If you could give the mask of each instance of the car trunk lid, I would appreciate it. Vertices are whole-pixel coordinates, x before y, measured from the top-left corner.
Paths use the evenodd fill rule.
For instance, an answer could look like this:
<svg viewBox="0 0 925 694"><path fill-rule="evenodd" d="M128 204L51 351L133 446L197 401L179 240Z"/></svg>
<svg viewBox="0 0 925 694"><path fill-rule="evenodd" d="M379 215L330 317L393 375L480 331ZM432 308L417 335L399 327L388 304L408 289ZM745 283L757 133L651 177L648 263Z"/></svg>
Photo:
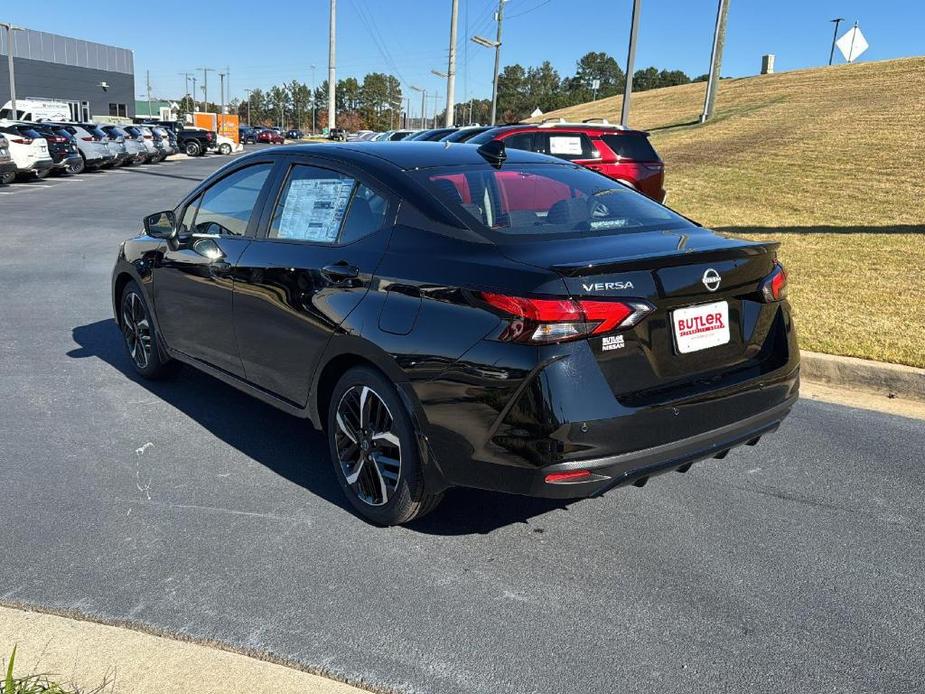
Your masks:
<svg viewBox="0 0 925 694"><path fill-rule="evenodd" d="M575 299L643 299L655 309L636 326L621 333L590 338L588 342L617 397L669 399L689 390L693 382L705 387L715 374L752 366L755 361L775 354L766 343L773 338L775 310L761 300L760 284L773 270L778 244L731 239L693 226L682 230L651 231L565 240L515 241L498 245L508 258L555 271L563 280L563 294Z"/></svg>

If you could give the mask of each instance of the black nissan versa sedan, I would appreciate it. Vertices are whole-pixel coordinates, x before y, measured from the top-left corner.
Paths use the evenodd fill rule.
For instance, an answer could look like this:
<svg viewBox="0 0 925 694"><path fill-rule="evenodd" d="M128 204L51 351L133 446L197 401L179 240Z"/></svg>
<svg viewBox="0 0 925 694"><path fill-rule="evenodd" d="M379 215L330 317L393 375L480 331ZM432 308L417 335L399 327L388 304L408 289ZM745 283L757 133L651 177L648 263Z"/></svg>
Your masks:
<svg viewBox="0 0 925 694"><path fill-rule="evenodd" d="M358 513L378 524L404 523L433 509L447 488L457 485L554 498L587 497L670 470L686 471L699 458L719 457L776 429L798 397L799 355L786 294L786 274L776 258L776 244L739 240L716 234L600 174L545 155L505 149L503 143L468 145L411 142L284 146L239 158L201 183L173 209L144 218L145 233L122 243L112 278L115 315L134 365L145 378L172 374L178 361L194 366L326 431L336 477Z"/></svg>

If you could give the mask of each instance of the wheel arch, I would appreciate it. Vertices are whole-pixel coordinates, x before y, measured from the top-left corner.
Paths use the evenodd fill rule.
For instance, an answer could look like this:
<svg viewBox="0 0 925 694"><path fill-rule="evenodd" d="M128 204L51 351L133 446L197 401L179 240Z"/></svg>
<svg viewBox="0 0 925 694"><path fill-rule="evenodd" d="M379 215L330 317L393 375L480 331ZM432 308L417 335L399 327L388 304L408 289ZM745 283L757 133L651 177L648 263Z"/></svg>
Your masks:
<svg viewBox="0 0 925 694"><path fill-rule="evenodd" d="M408 384L408 376L393 358L379 347L357 336L343 335L332 339L316 369L307 406L309 418L317 429L324 430L327 423L327 413L331 395L338 380L347 370L356 366L368 366L380 372L394 384L401 398L418 425L423 424L423 410L420 403Z"/></svg>

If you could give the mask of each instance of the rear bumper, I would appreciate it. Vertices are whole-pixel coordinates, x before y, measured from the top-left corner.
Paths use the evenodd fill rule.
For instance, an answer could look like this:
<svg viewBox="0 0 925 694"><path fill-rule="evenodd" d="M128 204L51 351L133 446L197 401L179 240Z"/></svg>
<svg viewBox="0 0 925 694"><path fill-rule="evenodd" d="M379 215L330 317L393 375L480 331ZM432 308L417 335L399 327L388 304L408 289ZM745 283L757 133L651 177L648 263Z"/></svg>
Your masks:
<svg viewBox="0 0 925 694"><path fill-rule="evenodd" d="M32 165L31 169L37 171L43 171L55 168L56 166L55 162L50 158L48 159L38 160Z"/></svg>
<svg viewBox="0 0 925 694"><path fill-rule="evenodd" d="M60 169L66 169L70 166L78 164L81 162L81 158L79 154L75 154L64 158L60 161L56 163L56 167Z"/></svg>
<svg viewBox="0 0 925 694"><path fill-rule="evenodd" d="M527 494L552 498L569 498L590 496L615 486L632 482L678 468L703 459L725 456L732 448L745 444L754 445L761 436L776 431L797 400L797 395L766 411L726 426L663 445L603 458L551 465L541 469ZM547 484L544 479L549 474L587 469L592 477L578 481Z"/></svg>

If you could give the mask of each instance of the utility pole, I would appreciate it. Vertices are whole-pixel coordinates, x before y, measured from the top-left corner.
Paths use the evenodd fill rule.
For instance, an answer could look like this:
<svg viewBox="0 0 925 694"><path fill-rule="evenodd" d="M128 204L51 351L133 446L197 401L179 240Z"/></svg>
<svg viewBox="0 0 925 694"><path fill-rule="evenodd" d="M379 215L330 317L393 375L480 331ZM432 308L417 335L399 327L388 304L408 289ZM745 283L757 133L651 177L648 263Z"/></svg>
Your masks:
<svg viewBox="0 0 925 694"><path fill-rule="evenodd" d="M18 120L17 103L15 85L15 70L14 66L13 31L22 31L23 29L8 23L0 23L0 27L6 28L7 36L8 70L9 74L11 108L14 121Z"/></svg>
<svg viewBox="0 0 925 694"><path fill-rule="evenodd" d="M146 89L147 93L148 113L149 117L153 116L151 101L151 88L149 70L146 70Z"/></svg>
<svg viewBox="0 0 925 694"><path fill-rule="evenodd" d="M335 55L336 57L336 0L330 0L329 43L328 89L328 127L329 131L335 128L336 120L336 100L335 96L336 80Z"/></svg>
<svg viewBox="0 0 925 694"><path fill-rule="evenodd" d="M247 95L247 121L249 126L252 125L251 120L251 103L252 99L251 95L254 90L248 89L244 90Z"/></svg>
<svg viewBox="0 0 925 694"><path fill-rule="evenodd" d="M226 73L222 72L219 72L220 80L220 99L221 103L220 110L220 118L219 133L224 135L224 111L225 97L224 84Z"/></svg>
<svg viewBox="0 0 925 694"><path fill-rule="evenodd" d="M194 74L191 78L193 88L191 97L192 101L192 105L193 107L192 109L195 113L196 109L197 94L196 87L197 79Z"/></svg>
<svg viewBox="0 0 925 694"><path fill-rule="evenodd" d="M839 24L845 19L840 17L830 20L830 22L834 23L834 29L833 36L830 53L828 64L830 66L833 64L834 54L836 43Z"/></svg>
<svg viewBox="0 0 925 694"><path fill-rule="evenodd" d="M190 77L191 77L190 73L177 73L181 76L185 76L185 93L187 97L190 95L189 87L190 81Z"/></svg>
<svg viewBox="0 0 925 694"><path fill-rule="evenodd" d="M313 63L310 67L312 74L312 87L311 96L312 118L312 135L314 135L316 130L315 105L315 91L316 87L315 72L316 67Z"/></svg>
<svg viewBox="0 0 925 694"><path fill-rule="evenodd" d="M500 53L502 38L503 12L505 0L499 0L499 3L496 17L497 19L497 27L495 51L494 73L492 93L491 125L496 125L498 89L498 82L500 66Z"/></svg>
<svg viewBox="0 0 925 694"><path fill-rule="evenodd" d="M724 48L729 4L729 0L719 0L711 60L711 66L708 81L703 111L700 122L705 122L713 116L716 94L721 73L722 56Z"/></svg>
<svg viewBox="0 0 925 694"><path fill-rule="evenodd" d="M432 96L434 100L434 107L432 123L432 126L435 130L437 127L437 114L438 100L440 96L439 93L434 93Z"/></svg>
<svg viewBox="0 0 925 694"><path fill-rule="evenodd" d="M198 70L202 70L203 74L204 110L205 111L209 110L207 82L207 78L208 72L216 71L211 68L202 67Z"/></svg>
<svg viewBox="0 0 925 694"><path fill-rule="evenodd" d="M630 108L632 93L634 69L639 20L642 0L633 0L633 4L628 52L626 70L626 75L624 92L621 115L621 123L624 127L628 127Z"/></svg>
<svg viewBox="0 0 925 694"><path fill-rule="evenodd" d="M455 106L456 55L457 45L458 1L459 0L452 0L450 33L449 56L447 76L447 93L445 126L450 127L454 126L455 116L454 110Z"/></svg>

